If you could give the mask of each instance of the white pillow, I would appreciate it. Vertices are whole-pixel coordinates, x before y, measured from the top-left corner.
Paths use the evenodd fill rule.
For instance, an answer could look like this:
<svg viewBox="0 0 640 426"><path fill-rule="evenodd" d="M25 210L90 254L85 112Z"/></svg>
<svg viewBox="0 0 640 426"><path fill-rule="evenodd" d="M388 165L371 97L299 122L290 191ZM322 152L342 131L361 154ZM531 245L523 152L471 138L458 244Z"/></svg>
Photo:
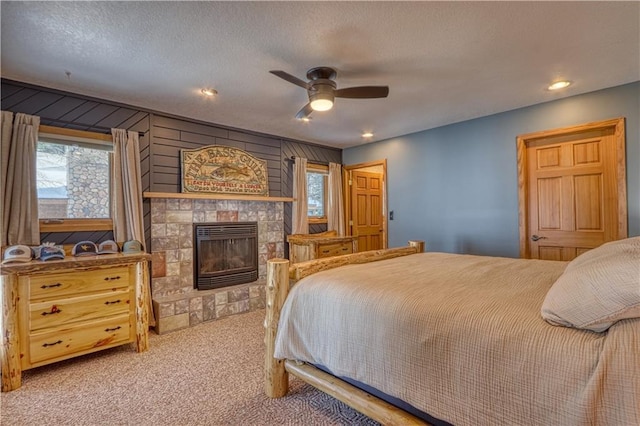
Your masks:
<svg viewBox="0 0 640 426"><path fill-rule="evenodd" d="M623 319L640 317L640 236L611 242L586 252L570 262L566 269L549 290L542 305L542 317L551 324L590 330L597 332L605 331L616 322Z"/></svg>

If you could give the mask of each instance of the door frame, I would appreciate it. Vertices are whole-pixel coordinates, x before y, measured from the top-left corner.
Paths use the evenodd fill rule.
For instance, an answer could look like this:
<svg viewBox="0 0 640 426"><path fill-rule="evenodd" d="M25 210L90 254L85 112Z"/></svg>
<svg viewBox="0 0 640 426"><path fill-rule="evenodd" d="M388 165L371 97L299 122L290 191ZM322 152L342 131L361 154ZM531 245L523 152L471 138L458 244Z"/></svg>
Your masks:
<svg viewBox="0 0 640 426"><path fill-rule="evenodd" d="M353 229L352 222L353 218L351 205L352 201L351 180L351 172L355 170L368 171L372 171L366 169L382 167L382 195L383 199L381 204L382 208L382 238L383 248L388 248L388 237L387 232L388 228L387 219L387 188L386 184L387 180L387 159L382 159L369 162L343 166L343 185L345 222L346 224L345 229L347 235L353 235Z"/></svg>
<svg viewBox="0 0 640 426"><path fill-rule="evenodd" d="M618 197L618 215L617 238L627 238L627 213L626 176L626 160L625 117L618 118L568 127L536 132L517 136L517 155L519 222L520 258L531 258L528 241L529 235L529 193L527 148L529 143L542 140L551 137L581 133L587 131L612 128L616 142L616 174Z"/></svg>

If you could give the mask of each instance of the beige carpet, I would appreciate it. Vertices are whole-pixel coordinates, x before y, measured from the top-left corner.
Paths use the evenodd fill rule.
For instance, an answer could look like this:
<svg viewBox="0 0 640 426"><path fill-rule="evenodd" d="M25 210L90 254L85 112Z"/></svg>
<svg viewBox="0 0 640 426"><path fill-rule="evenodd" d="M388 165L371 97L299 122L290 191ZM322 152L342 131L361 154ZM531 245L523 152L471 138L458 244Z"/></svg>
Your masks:
<svg viewBox="0 0 640 426"><path fill-rule="evenodd" d="M150 333L150 350L139 355L127 345L23 372L23 384L20 389L0 395L0 424L5 425L330 425L373 425L377 424L338 401L292 377L290 392L285 398L268 399L262 391L263 331L264 310L250 313L231 317L160 336Z"/></svg>

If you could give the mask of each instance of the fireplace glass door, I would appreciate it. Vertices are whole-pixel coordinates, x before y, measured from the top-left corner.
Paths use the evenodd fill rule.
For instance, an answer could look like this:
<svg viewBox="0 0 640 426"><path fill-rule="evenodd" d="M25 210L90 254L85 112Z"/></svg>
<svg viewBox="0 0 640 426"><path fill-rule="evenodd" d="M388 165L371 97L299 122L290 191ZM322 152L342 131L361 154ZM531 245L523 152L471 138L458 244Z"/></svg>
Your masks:
<svg viewBox="0 0 640 426"><path fill-rule="evenodd" d="M257 222L234 222L228 223L194 224L195 246L195 282L198 289L207 289L216 288L255 281L258 277L257 256Z"/></svg>

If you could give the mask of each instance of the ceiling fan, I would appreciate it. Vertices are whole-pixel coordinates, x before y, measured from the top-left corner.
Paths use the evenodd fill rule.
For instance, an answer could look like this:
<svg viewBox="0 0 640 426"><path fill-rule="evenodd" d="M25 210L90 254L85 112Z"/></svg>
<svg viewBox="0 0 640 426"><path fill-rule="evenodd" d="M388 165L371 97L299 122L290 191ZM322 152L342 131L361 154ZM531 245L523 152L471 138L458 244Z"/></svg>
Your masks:
<svg viewBox="0 0 640 426"><path fill-rule="evenodd" d="M388 86L363 86L338 89L335 80L337 73L333 68L327 67L316 67L309 70L306 75L310 81L306 82L284 71L274 70L269 72L287 81L303 88L307 90L309 101L296 115L296 119L303 119L307 117L314 111L326 111L332 108L335 98L383 98L388 96L389 90Z"/></svg>

